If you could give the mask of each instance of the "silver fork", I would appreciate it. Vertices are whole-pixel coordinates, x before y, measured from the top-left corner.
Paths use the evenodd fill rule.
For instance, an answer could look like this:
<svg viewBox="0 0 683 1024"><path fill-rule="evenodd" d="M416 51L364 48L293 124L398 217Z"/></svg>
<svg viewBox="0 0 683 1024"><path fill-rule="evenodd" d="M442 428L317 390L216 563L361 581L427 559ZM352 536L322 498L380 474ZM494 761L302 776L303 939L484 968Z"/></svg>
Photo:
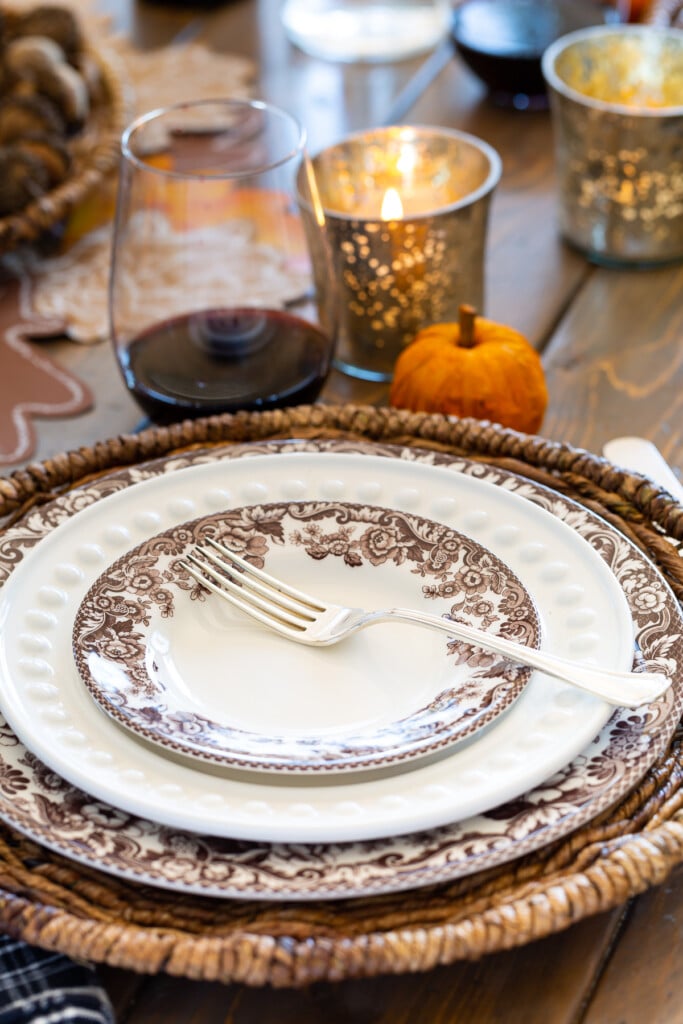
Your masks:
<svg viewBox="0 0 683 1024"><path fill-rule="evenodd" d="M199 583L284 637L304 645L323 646L335 644L362 629L380 622L399 620L447 633L452 638L474 644L516 663L535 668L553 677L576 686L614 705L634 708L655 700L669 687L670 681L665 674L657 672L625 672L601 669L567 660L446 618L399 607L372 611L325 602L294 588L259 569L212 538L206 538L204 546L196 546L181 563L188 573Z"/></svg>

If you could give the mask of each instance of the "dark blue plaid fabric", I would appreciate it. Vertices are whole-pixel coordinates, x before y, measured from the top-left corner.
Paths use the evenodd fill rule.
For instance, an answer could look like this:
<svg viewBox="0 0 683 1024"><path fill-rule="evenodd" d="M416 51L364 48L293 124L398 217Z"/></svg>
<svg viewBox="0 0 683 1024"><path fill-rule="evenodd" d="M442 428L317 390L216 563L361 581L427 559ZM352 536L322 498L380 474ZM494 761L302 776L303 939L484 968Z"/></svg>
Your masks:
<svg viewBox="0 0 683 1024"><path fill-rule="evenodd" d="M0 1024L114 1024L113 1010L105 991L99 984L94 969L85 964L78 963L60 954L49 952L0 935Z"/></svg>

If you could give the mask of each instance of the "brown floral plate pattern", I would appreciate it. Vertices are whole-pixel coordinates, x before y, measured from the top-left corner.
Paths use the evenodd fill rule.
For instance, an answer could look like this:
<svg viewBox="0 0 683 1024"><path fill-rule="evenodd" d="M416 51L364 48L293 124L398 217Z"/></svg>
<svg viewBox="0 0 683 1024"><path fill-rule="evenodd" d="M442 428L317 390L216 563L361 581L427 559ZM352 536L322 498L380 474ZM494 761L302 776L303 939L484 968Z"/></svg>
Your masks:
<svg viewBox="0 0 683 1024"><path fill-rule="evenodd" d="M665 750L681 712L681 614L676 602L654 565L613 528L581 506L520 476L459 458L386 446L339 442L305 443L305 450L410 460L481 478L520 495L570 524L596 548L618 578L632 613L638 652L673 673L674 684L667 699L637 712L617 711L582 752L564 767L517 798L444 827L367 842L301 844L231 841L165 827L116 809L63 780L26 748L7 724L0 729L0 814L12 826L73 859L127 878L179 891L226 897L309 899L361 895L412 888L458 877L505 862L566 835L620 799ZM301 443L244 446L165 459L110 476L37 510L6 535L0 548L0 581L5 585L24 558L60 524L114 493L190 464L279 453L287 456L302 449Z"/></svg>
<svg viewBox="0 0 683 1024"><path fill-rule="evenodd" d="M127 811L172 826L239 839L306 842L363 840L434 827L483 811L532 788L572 760L600 732L613 710L607 703L539 672L532 673L522 694L492 726L439 757L423 758L396 770L303 777L231 771L209 772L208 766L165 755L122 728L92 700L76 669L71 642L74 621L84 596L105 568L146 539L201 516L276 501L359 501L430 517L500 552L533 597L543 623L543 648L560 655L596 660L605 667L622 669L632 665L634 629L623 588L597 549L569 525L512 492L473 475L458 474L416 461L298 450L296 459L276 455L200 463L155 477L94 504L56 526L24 560L0 591L0 663L3 667L0 709L17 736L38 756L69 782ZM343 667L346 686L339 689L341 703L355 703L349 670L353 651L363 650L358 676L362 683L386 677L400 698L401 671L410 697L424 672L424 650L436 650L430 631L398 629L393 643L380 647L380 630L357 635L365 644L316 649L289 644L274 658L260 624L243 620L215 671L194 673L195 686L220 678L245 704L258 701L261 716L271 710L275 732L288 705L288 687L279 684L283 670L312 682L310 708L320 705L319 690L334 666ZM226 604L214 601L204 607L216 615ZM211 648L193 638L193 652ZM311 671L310 657L319 661L318 671ZM386 670L390 655L396 672ZM176 631L188 620L176 618ZM203 625L195 618L189 632ZM214 625L207 614L205 632Z"/></svg>
<svg viewBox="0 0 683 1024"><path fill-rule="evenodd" d="M317 501L259 505L232 509L182 524L144 541L109 567L89 589L77 613L73 633L74 656L82 678L98 704L119 723L171 753L238 768L297 773L355 771L403 763L447 749L489 725L521 695L531 670L451 639L416 635L401 625L349 641L342 659L293 648L290 642L264 628L246 629L250 621L201 587L180 564L189 550L209 537L246 556L253 563L320 597L342 594L353 605L421 607L532 647L539 646L539 622L531 597L509 567L480 544L447 526L404 512L367 505ZM276 671L258 670L265 651ZM419 649L419 670L405 648ZM246 694L243 679L253 676ZM239 643L247 635L253 648Z"/></svg>

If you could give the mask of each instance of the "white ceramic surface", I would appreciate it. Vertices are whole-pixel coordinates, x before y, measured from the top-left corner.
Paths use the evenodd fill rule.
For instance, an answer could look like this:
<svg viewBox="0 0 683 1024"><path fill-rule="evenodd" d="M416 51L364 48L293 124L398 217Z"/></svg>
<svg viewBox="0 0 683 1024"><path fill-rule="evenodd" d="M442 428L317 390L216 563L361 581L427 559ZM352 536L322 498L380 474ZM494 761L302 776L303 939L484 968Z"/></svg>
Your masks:
<svg viewBox="0 0 683 1024"><path fill-rule="evenodd" d="M389 607L397 603L454 619L531 647L539 646L539 622L533 602L514 573L491 552L463 534L423 517L372 505L322 501L287 502L225 510L156 534L110 565L88 591L77 612L73 633L75 660L83 681L99 705L122 725L173 755L200 759L213 766L308 775L384 768L442 752L488 727L518 699L530 677L530 669L442 635L418 646L423 657L418 668L408 657L414 638L411 629L380 629L370 645L348 642L342 658L328 657L329 652L287 651L282 639L266 628L254 635L274 669L246 687L233 659L234 638L251 620L197 584L182 565L187 553L210 537L245 555L253 563L321 598L343 596L352 606ZM367 649L373 652L373 672L367 672Z"/></svg>
<svg viewBox="0 0 683 1024"><path fill-rule="evenodd" d="M14 732L42 760L74 785L127 811L175 827L236 838L294 842L343 841L374 838L436 826L482 812L533 787L568 763L595 737L612 713L605 703L534 672L524 694L492 730L450 756L400 775L327 785L309 779L271 785L261 779L218 778L163 758L120 730L89 698L74 666L69 639L75 613L88 587L105 567L144 538L190 518L216 510L284 499L362 500L422 514L460 530L501 555L529 591L539 611L544 646L556 653L624 669L631 665L634 627L624 592L600 554L575 529L507 487L414 460L296 450L292 454L214 461L174 470L103 499L56 526L16 568L0 593L0 619L4 625L0 642L1 708ZM259 624L241 626L234 648L234 673L249 686L273 673ZM434 640L428 632L412 631L405 651L416 671L422 660L420 645ZM365 645L365 673L372 677L376 655L370 631L358 637ZM307 651L281 639L283 659ZM343 644L322 654L345 659Z"/></svg>

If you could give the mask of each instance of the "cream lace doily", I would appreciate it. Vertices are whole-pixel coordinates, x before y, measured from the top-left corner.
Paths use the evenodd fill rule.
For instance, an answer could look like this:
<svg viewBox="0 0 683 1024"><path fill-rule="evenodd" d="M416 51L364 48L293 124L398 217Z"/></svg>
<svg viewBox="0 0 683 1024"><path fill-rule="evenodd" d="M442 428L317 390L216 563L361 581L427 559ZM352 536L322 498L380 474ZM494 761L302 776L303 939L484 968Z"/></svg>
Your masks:
<svg viewBox="0 0 683 1024"><path fill-rule="evenodd" d="M200 227L178 233L172 229L165 217L149 212L136 215L128 224L128 244L117 261L115 326L118 335L135 336L144 326L199 309L215 309L265 305L275 308L282 308L305 298L311 287L309 260L301 260L298 251L290 254L278 246L261 241L251 220L235 218L226 223ZM106 263L95 253L100 281L106 272ZM83 283L87 287L86 275L82 274ZM202 254L200 259L193 258L196 253Z"/></svg>

